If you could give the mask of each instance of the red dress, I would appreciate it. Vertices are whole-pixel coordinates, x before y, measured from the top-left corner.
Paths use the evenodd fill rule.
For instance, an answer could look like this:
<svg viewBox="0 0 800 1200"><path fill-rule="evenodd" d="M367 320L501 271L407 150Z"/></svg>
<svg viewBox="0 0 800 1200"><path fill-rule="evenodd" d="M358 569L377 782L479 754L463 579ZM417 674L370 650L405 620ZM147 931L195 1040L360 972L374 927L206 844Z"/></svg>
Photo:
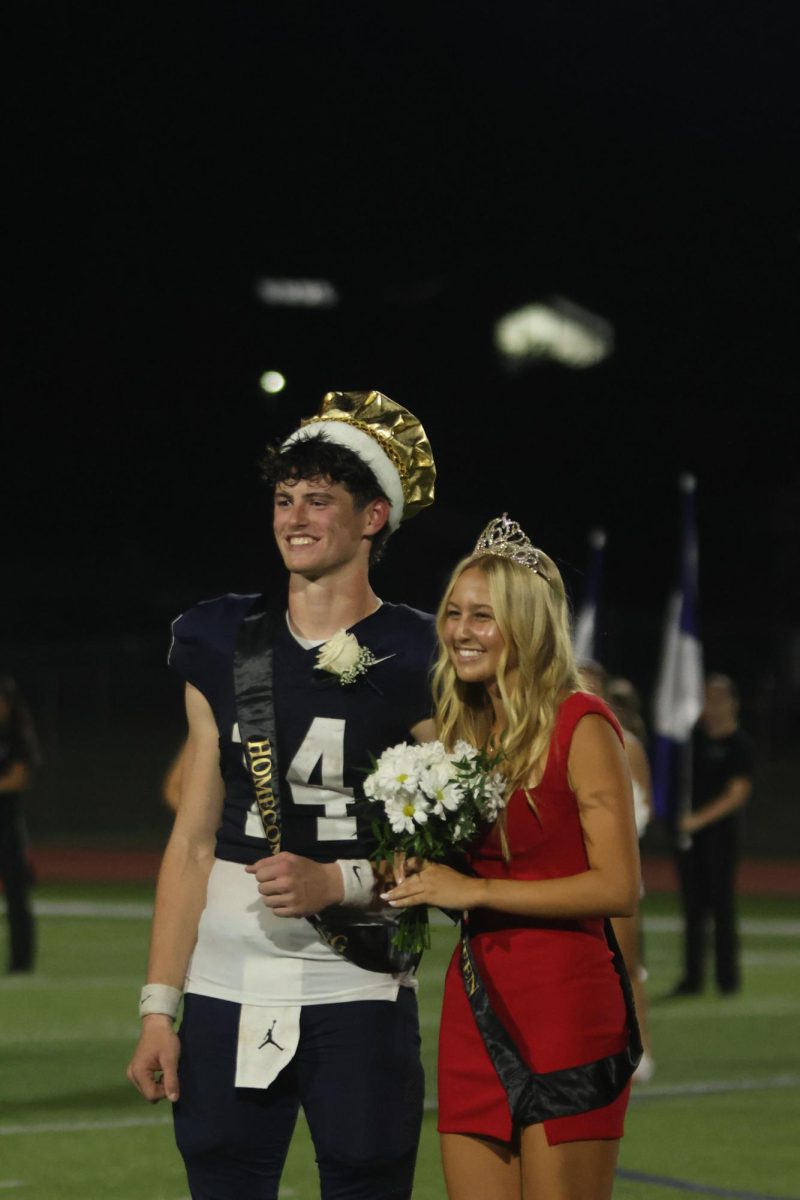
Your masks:
<svg viewBox="0 0 800 1200"><path fill-rule="evenodd" d="M476 908L470 915L471 947L493 1009L534 1074L588 1063L623 1050L629 1040L624 997L605 936L603 919L541 920ZM471 855L471 866L480 877L539 880L578 874L589 868L575 796L568 784L567 763L573 731L581 717L594 712L608 720L622 741L621 729L604 703L592 695L575 692L559 708L542 781L532 792L538 815L533 812L522 789L512 795L507 810L507 831L512 860L505 863L496 830L490 832ZM511 1141L513 1129L507 1096L481 1038L466 993L460 966L460 947L456 947L446 978L439 1046L439 1132L471 1134ZM584 1113L544 1121L548 1143L622 1137L630 1083L613 1103Z"/></svg>

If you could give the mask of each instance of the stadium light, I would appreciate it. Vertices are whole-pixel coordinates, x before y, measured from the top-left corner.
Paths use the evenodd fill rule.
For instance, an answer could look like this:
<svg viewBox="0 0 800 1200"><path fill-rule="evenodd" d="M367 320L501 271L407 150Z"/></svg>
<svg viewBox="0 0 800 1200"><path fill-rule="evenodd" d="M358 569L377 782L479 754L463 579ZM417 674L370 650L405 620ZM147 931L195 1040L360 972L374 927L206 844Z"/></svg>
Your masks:
<svg viewBox="0 0 800 1200"><path fill-rule="evenodd" d="M260 301L269 307L291 307L308 308L333 307L339 303L339 295L333 284L328 281L319 279L301 279L266 277L256 281L255 294Z"/></svg>
<svg viewBox="0 0 800 1200"><path fill-rule="evenodd" d="M581 369L591 367L609 357L614 347L614 327L603 318L562 297L556 297L545 302L533 303L506 314L496 322L494 333L495 347L508 366L515 367L538 361L551 360L572 368Z"/></svg>
<svg viewBox="0 0 800 1200"><path fill-rule="evenodd" d="M262 390L271 395L280 393L286 387L286 379L279 371L269 370L262 374L259 381Z"/></svg>

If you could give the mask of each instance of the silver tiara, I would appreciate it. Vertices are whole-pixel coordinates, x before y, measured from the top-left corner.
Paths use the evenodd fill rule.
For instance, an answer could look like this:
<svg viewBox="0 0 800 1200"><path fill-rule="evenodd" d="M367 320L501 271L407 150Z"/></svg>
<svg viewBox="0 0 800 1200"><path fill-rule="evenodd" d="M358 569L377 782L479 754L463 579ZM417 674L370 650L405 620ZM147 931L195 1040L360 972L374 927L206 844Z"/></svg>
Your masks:
<svg viewBox="0 0 800 1200"><path fill-rule="evenodd" d="M548 577L542 566L540 551L536 549L516 521L511 520L506 512L501 517L491 520L479 537L474 548L473 555L486 554L507 558L528 568L542 577L545 581L550 582Z"/></svg>

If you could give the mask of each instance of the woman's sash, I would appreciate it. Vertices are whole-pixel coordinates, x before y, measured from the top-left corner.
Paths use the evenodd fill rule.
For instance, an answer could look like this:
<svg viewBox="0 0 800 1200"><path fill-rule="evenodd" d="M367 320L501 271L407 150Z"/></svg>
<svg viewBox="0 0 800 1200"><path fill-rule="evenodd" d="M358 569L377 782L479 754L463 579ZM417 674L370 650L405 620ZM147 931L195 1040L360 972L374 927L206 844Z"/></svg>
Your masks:
<svg viewBox="0 0 800 1200"><path fill-rule="evenodd" d="M513 1122L521 1127L551 1119L575 1115L610 1104L620 1095L637 1066L642 1054L642 1044L629 977L610 922L605 920L605 932L623 992L629 1036L625 1050L582 1065L538 1074L525 1062L511 1036L494 1011L474 958L467 929L462 929L461 952L462 977L476 1023L492 1062L506 1092Z"/></svg>
<svg viewBox="0 0 800 1200"><path fill-rule="evenodd" d="M280 852L282 830L274 689L274 639L283 616L268 608L263 598L259 598L243 619L237 635L233 666L238 724L246 763L270 854ZM306 918L325 942L338 954L366 970L384 973L403 973L416 967L421 956L397 951L391 942L400 916L393 910L368 911L332 905L320 914L312 914Z"/></svg>

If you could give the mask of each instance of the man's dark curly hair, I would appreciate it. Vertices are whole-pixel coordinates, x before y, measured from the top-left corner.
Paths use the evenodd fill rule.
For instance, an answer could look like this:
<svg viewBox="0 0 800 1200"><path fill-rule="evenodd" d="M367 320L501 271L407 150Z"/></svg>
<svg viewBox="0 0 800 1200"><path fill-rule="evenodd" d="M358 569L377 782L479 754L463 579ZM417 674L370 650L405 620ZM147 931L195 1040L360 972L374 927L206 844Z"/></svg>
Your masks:
<svg viewBox="0 0 800 1200"><path fill-rule="evenodd" d="M295 440L285 450L277 445L267 447L260 463L260 474L265 483L273 490L281 482L320 479L343 485L353 498L355 510L361 511L372 501L378 498L388 499L371 468L353 451L330 440L321 432L315 435ZM369 561L371 566L379 561L391 532L387 523L371 540Z"/></svg>

